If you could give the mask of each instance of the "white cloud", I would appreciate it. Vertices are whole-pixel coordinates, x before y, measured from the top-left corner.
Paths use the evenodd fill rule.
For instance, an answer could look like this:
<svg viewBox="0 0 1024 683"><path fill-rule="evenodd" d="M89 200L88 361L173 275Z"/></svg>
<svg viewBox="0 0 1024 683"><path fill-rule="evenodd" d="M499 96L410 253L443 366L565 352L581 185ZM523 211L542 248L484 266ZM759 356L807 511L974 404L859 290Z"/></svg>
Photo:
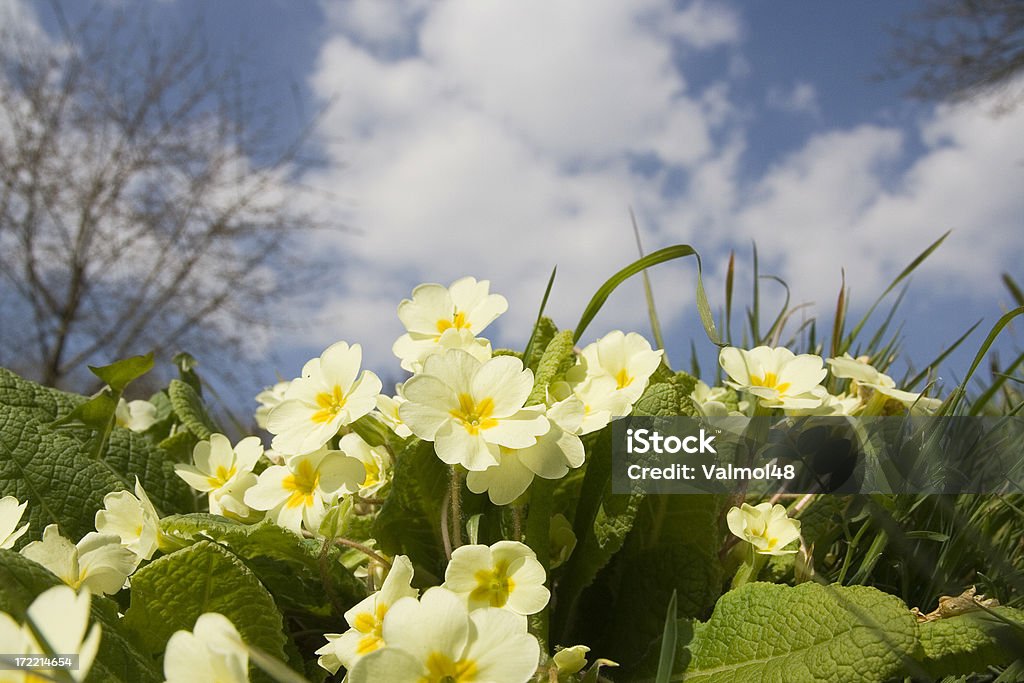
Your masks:
<svg viewBox="0 0 1024 683"><path fill-rule="evenodd" d="M766 96L766 104L769 108L796 114L806 114L818 119L821 114L816 88L810 83L798 81L789 90L778 86L773 86L768 89Z"/></svg>
<svg viewBox="0 0 1024 683"><path fill-rule="evenodd" d="M389 344L401 331L394 308L420 280L447 283L466 273L490 280L512 303L497 332L496 344L523 344L552 265L560 266L549 309L561 325L571 326L596 286L636 255L626 209L636 207L648 250L687 241L709 256L711 292L718 291L723 250L757 240L766 269L791 283L795 299L832 305L843 265L860 298L875 294L921 249L950 226L957 232L920 275L938 291L945 287L986 295L998 282L979 279L978 270L1004 267L1023 256L1015 231L1022 215L1020 139L1024 139L1024 110L993 120L983 105L940 108L914 130L869 124L820 132L754 179L740 171L750 148L745 129L752 112L734 99L727 73L695 92L685 78L687 52L727 47L729 61L743 62L740 18L716 5L696 3L681 9L653 0L634 3L448 0L399 16L395 5L337 15L311 82L319 97L337 97L324 125L325 137L346 140L328 151L334 163L307 179L311 184L340 189L349 199L342 216L364 234L320 247L344 250L337 286L340 296L325 291L323 345L341 337L364 342L370 363L385 371L394 366ZM693 266L663 266L653 274L660 312L666 326L691 313ZM587 336L613 325L648 330L639 281L622 288ZM819 108L814 87L799 82L773 96L772 106L813 114ZM403 50L379 49L398 40Z"/></svg>

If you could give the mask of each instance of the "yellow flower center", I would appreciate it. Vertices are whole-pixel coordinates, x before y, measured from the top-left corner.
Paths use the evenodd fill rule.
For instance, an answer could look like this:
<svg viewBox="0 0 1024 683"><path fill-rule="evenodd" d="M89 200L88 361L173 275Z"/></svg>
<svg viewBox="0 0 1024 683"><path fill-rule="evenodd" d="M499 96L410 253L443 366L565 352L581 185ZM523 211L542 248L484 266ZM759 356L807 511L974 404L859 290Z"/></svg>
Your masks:
<svg viewBox="0 0 1024 683"><path fill-rule="evenodd" d="M762 549L773 550L779 542L779 538L774 536L769 535L770 529L767 523L760 519L756 524L748 525L748 531L751 535L752 539L761 539L765 544Z"/></svg>
<svg viewBox="0 0 1024 683"><path fill-rule="evenodd" d="M381 480L381 469L376 460L372 460L367 463L363 462L366 473L364 480L361 485L362 488L368 488L377 485Z"/></svg>
<svg viewBox="0 0 1024 683"><path fill-rule="evenodd" d="M293 508L304 506L311 507L314 503L315 498L314 493L318 485L320 474L318 470L313 467L309 460L302 459L298 464L295 471L285 477L282 481L282 487L290 494L286 502L286 507Z"/></svg>
<svg viewBox="0 0 1024 683"><path fill-rule="evenodd" d="M634 377L630 376L626 368L622 368L615 376L617 384L617 389L621 389L630 385L633 381Z"/></svg>
<svg viewBox="0 0 1024 683"><path fill-rule="evenodd" d="M207 478L209 485L214 488L218 488L225 485L237 472L237 466L233 464L230 468L226 468L222 465L219 465L216 469L214 475Z"/></svg>
<svg viewBox="0 0 1024 683"><path fill-rule="evenodd" d="M467 394L459 394L459 409L450 411L450 415L458 421L472 435L476 435L482 430L492 428L498 425L498 421L491 417L494 410L494 402L492 398L487 397L478 402L474 401L473 397Z"/></svg>
<svg viewBox="0 0 1024 683"><path fill-rule="evenodd" d="M439 319L436 323L436 327L439 334L451 328L458 330L465 329L469 329L470 325L467 320L464 312L456 311L451 319Z"/></svg>
<svg viewBox="0 0 1024 683"><path fill-rule="evenodd" d="M762 387L774 389L782 394L790 387L790 383L786 382L779 383L777 375L771 372L765 372L764 376L750 376L750 386Z"/></svg>
<svg viewBox="0 0 1024 683"><path fill-rule="evenodd" d="M475 660L463 659L454 662L447 654L435 651L430 653L426 661L428 674L419 679L419 683L470 683L476 680L478 669Z"/></svg>
<svg viewBox="0 0 1024 683"><path fill-rule="evenodd" d="M357 643L357 653L363 655L381 648L384 644L382 636L382 628L383 620L388 608L386 603L381 602L376 605L375 613L365 612L359 613L356 617L353 627L358 631L365 634Z"/></svg>
<svg viewBox="0 0 1024 683"><path fill-rule="evenodd" d="M478 585L470 594L471 600L488 603L492 607L502 607L507 603L509 596L515 587L515 583L507 574L508 568L506 564L501 563L490 570L484 569L476 571L474 575Z"/></svg>
<svg viewBox="0 0 1024 683"><path fill-rule="evenodd" d="M346 399L340 386L335 385L331 393L325 392L321 392L316 395L315 400L320 409L312 415L311 420L315 423L320 424L330 422L335 418L345 405Z"/></svg>

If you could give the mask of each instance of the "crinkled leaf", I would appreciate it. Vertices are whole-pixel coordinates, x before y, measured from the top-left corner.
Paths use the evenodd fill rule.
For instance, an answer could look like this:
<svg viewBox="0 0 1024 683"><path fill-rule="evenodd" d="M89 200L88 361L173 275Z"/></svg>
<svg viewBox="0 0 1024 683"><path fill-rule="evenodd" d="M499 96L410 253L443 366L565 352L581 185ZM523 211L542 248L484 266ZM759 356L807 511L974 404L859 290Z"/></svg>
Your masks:
<svg viewBox="0 0 1024 683"><path fill-rule="evenodd" d="M525 367L536 370L542 356L555 334L558 332L557 327L551 319L547 317L541 316L538 320L533 334L532 343L529 349L529 356L523 358Z"/></svg>
<svg viewBox="0 0 1024 683"><path fill-rule="evenodd" d="M901 674L919 652L915 619L900 599L866 586L826 586L807 582L794 587L764 583L752 583L728 593L719 600L709 621L698 625L688 648L691 658L685 675L673 679L705 683L743 683L754 680L794 683L839 680L850 683L891 680Z"/></svg>
<svg viewBox="0 0 1024 683"><path fill-rule="evenodd" d="M353 576L341 563L341 550L330 545L325 553L322 541L303 538L268 521L248 526L213 514L198 513L167 517L161 520L161 529L171 540L183 544L191 544L205 540L211 540L223 545L244 561L247 566L272 593L279 607L286 612L302 612L321 616L340 615L367 594L364 584Z"/></svg>
<svg viewBox="0 0 1024 683"><path fill-rule="evenodd" d="M245 642L283 660L286 639L281 615L272 597L256 576L237 556L212 541L201 541L156 560L139 570L132 578L131 605L125 615L125 624L133 632L144 649L154 656L162 653L170 636L178 630L191 630L200 614L218 611L235 625Z"/></svg>
<svg viewBox="0 0 1024 683"><path fill-rule="evenodd" d="M947 676L965 675L986 670L989 666L1006 666L1024 653L1024 612L1006 607L994 608L999 617L981 610L919 624L920 639L924 654L921 661L927 673L937 679Z"/></svg>
<svg viewBox="0 0 1024 683"><path fill-rule="evenodd" d="M4 368L0 368L0 405L24 409L41 422L51 422L67 415L78 405L86 400L84 397L39 385L24 379Z"/></svg>
<svg viewBox="0 0 1024 683"><path fill-rule="evenodd" d="M39 539L46 525L56 523L64 535L77 540L93 528L95 511L103 507L103 498L107 493L125 488L122 477L107 462L88 458L85 445L65 434L52 432L24 409L0 405L0 497L11 495L28 504L27 519L31 526L25 540Z"/></svg>
<svg viewBox="0 0 1024 683"><path fill-rule="evenodd" d="M192 386L180 380L175 379L170 382L168 393L174 411L183 425L199 439L208 439L212 433L222 433L222 431L209 415L203 402Z"/></svg>
<svg viewBox="0 0 1024 683"><path fill-rule="evenodd" d="M134 491L134 481L137 476L152 501L162 515L195 510L195 500L189 487L174 471L174 461L167 452L153 445L149 439L124 428L115 427L110 436L104 461L108 466L118 473L125 488Z"/></svg>
<svg viewBox="0 0 1024 683"><path fill-rule="evenodd" d="M441 509L448 483L449 470L435 455L432 443L413 438L396 459L390 492L374 523L374 535L383 551L390 555L407 554L416 565L424 567L437 576L443 575L444 557L440 529Z"/></svg>
<svg viewBox="0 0 1024 683"><path fill-rule="evenodd" d="M575 364L574 344L571 330L566 330L553 335L538 363L535 372L534 387L526 402L527 405L545 403L548 385L562 377Z"/></svg>
<svg viewBox="0 0 1024 683"><path fill-rule="evenodd" d="M154 367L154 357L152 352L145 355L136 356L116 361L109 365L97 367L89 365L89 370L116 391L122 391L131 382L149 372Z"/></svg>

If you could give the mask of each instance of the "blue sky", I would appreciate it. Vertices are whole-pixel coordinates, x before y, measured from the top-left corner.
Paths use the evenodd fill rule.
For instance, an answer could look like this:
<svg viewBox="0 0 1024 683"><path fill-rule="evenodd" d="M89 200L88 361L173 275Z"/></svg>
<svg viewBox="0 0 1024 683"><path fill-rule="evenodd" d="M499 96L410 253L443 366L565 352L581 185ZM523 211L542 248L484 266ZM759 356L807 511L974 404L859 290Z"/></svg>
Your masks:
<svg viewBox="0 0 1024 683"><path fill-rule="evenodd" d="M333 98L314 144L322 163L300 179L337 195L309 208L356 228L356 233L318 237L307 248L337 255L338 272L325 273L324 286L301 334L282 330L268 342L279 357L266 367L267 381L296 374L304 360L337 339L363 343L368 364L386 378L399 377L389 346L401 331L394 307L420 281L448 282L466 274L488 279L511 303L492 335L496 346L522 345L552 265L560 268L549 310L562 326L572 326L595 287L635 254L627 210L635 207L648 250L684 241L704 254L709 295L720 306L726 254L737 248L742 292L749 284L749 244L756 239L765 271L790 282L794 302L815 301L812 310L829 315L844 267L855 307L864 307L909 260L948 228L955 232L915 278L903 311L907 353L923 363L980 317L990 326L1009 302L997 279L1004 269L1020 277L1024 243L1024 108L993 117L991 102L939 108L904 99L905 81L873 82L891 44L885 28L901 22L919 3L572 1L491 2L484 0L356 0L341 3L168 0L149 7L155 18L171 23L205 13L211 43L246 54L246 68L264 80L286 131ZM694 337L706 366L715 358L693 315L693 264L662 265L652 276L671 361L682 367ZM649 331L638 281L620 289L587 333L589 339L614 327ZM953 358L943 377L952 381L970 360L966 350Z"/></svg>

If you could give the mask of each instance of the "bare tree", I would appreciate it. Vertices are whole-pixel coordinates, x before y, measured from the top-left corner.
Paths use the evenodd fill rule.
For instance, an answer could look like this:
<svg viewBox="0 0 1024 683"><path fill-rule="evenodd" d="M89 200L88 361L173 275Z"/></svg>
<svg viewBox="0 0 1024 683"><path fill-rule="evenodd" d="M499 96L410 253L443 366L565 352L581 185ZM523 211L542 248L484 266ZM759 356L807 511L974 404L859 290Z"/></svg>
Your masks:
<svg viewBox="0 0 1024 683"><path fill-rule="evenodd" d="M1005 106L1013 106L1023 93L1015 77L1024 72L1024 3L1020 0L925 0L923 10L909 17L905 25L893 31L895 43L890 62L890 76L911 75L916 81L909 94L923 99L959 101L983 94L1002 91Z"/></svg>
<svg viewBox="0 0 1024 683"><path fill-rule="evenodd" d="M207 359L237 358L265 329L264 303L294 289L297 269L284 263L293 236L313 225L291 183L300 167L301 134L283 145L257 83L245 80L238 60L210 54L200 20L176 32L152 26L144 11L130 5L119 10L100 6L71 23L56 2L51 8L60 31L57 37L27 30L14 21L0 29L0 310L0 362L59 386L86 363L149 351L168 352L184 346Z"/></svg>

